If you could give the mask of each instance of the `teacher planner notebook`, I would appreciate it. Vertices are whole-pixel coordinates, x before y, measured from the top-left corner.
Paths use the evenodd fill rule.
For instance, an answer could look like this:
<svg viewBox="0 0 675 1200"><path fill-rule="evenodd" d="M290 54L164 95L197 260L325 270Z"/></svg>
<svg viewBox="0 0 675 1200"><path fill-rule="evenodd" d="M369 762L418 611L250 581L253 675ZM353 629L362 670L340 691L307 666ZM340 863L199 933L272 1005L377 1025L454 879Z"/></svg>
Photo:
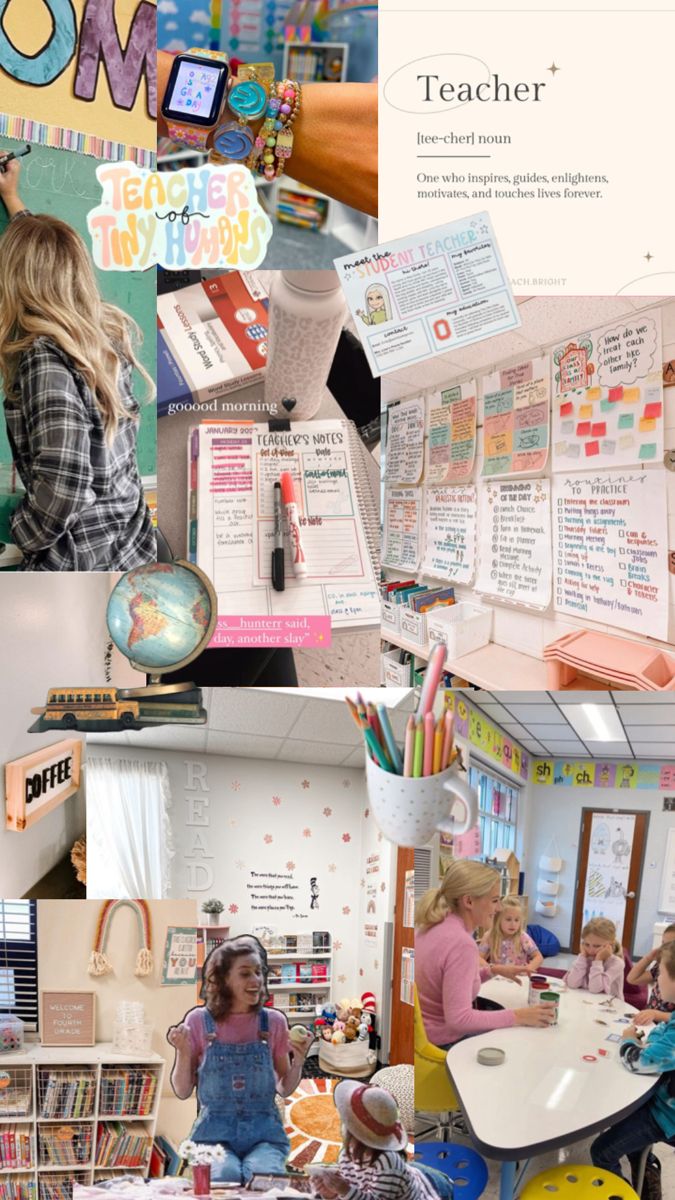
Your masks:
<svg viewBox="0 0 675 1200"><path fill-rule="evenodd" d="M376 579L379 533L376 498L371 489L365 459L367 452L350 422L335 420L290 423L289 429L275 430L262 423L220 421L204 422L191 430L189 441L189 476L188 531L189 557L212 579L218 598L219 615L330 615L334 629L357 628L379 625L380 609ZM284 520L285 589L277 592L271 585L274 484L285 470L293 477L308 571L303 579L294 578L287 524Z"/></svg>

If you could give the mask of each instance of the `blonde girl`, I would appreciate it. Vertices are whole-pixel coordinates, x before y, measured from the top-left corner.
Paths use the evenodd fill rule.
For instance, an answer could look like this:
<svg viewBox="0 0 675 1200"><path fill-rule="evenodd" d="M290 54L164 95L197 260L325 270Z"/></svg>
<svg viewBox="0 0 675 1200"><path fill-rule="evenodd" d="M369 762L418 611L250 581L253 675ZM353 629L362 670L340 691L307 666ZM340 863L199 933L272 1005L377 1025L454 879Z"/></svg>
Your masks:
<svg viewBox="0 0 675 1200"><path fill-rule="evenodd" d="M434 1044L446 1047L467 1036L513 1025L546 1026L553 1020L553 1004L546 1002L513 1010L479 1010L475 1004L483 978L490 977L490 967L481 971L478 947L472 935L477 929L490 927L500 907L500 878L497 870L464 858L451 863L439 887L424 893L417 906L415 948L417 988L426 1034Z"/></svg>
<svg viewBox="0 0 675 1200"><path fill-rule="evenodd" d="M582 929L580 953L565 977L568 986L623 999L624 970L625 966L621 946L616 937L616 927L612 921L603 917L597 917L590 920Z"/></svg>
<svg viewBox="0 0 675 1200"><path fill-rule="evenodd" d="M137 467L136 450L140 409L132 390L133 367L141 373L151 395L154 385L136 357L133 344L140 332L125 312L101 299L89 254L82 239L70 225L46 214L31 214L23 206L18 193L19 165L14 160L0 177L0 194L12 220L0 240L0 374L5 395L5 414L12 455L26 493L11 518L12 539L23 553L23 570L124 570L156 560L156 540Z"/></svg>
<svg viewBox="0 0 675 1200"><path fill-rule="evenodd" d="M664 929L660 946L654 948L646 955L633 965L626 978L627 983L635 985L652 985L647 1008L633 1016L633 1024L640 1025L669 1021L672 1013L675 1012L675 1003L665 1000L661 993L659 981L660 965L664 947L675 941L675 923L669 925Z"/></svg>
<svg viewBox="0 0 675 1200"><path fill-rule="evenodd" d="M479 943L479 953L496 974L506 974L504 968L511 968L514 975L536 971L541 965L543 958L532 939L523 928L523 911L519 896L509 895L501 899L500 910L494 918L490 932Z"/></svg>

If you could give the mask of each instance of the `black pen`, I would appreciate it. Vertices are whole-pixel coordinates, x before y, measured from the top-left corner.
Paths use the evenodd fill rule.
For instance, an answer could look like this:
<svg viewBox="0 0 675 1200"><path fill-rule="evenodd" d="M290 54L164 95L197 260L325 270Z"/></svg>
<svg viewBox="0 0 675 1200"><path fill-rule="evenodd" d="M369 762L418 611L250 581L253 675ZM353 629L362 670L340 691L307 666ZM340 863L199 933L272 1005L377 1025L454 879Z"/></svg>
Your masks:
<svg viewBox="0 0 675 1200"><path fill-rule="evenodd" d="M28 143L25 149L17 152L11 152L7 154L0 154L0 171L4 172L9 162L13 160L31 153L31 147Z"/></svg>
<svg viewBox="0 0 675 1200"><path fill-rule="evenodd" d="M272 552L272 583L275 590L282 592L285 588L283 534L282 513L281 482L275 482L274 487L274 548Z"/></svg>

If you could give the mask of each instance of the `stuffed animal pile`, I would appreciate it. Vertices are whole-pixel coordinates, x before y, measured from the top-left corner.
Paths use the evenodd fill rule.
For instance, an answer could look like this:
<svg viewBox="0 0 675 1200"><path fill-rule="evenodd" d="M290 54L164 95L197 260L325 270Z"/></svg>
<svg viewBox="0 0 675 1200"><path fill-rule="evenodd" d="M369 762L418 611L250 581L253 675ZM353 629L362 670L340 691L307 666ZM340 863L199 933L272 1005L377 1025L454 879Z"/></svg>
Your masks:
<svg viewBox="0 0 675 1200"><path fill-rule="evenodd" d="M364 993L360 1000L356 998L344 998L335 1005L331 1004L325 1005L320 1016L315 1019L314 1026L317 1036L335 1045L356 1040L368 1040L375 1009L375 999L372 993Z"/></svg>

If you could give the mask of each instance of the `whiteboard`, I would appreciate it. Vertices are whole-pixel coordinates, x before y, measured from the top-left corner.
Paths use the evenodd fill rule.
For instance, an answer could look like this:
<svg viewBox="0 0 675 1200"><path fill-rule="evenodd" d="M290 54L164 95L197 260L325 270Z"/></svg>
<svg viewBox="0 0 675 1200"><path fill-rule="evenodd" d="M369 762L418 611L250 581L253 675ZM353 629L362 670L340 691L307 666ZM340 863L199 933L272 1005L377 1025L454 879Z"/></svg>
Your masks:
<svg viewBox="0 0 675 1200"><path fill-rule="evenodd" d="M659 911L669 914L675 913L675 826L668 831L661 887L661 893L658 907Z"/></svg>

